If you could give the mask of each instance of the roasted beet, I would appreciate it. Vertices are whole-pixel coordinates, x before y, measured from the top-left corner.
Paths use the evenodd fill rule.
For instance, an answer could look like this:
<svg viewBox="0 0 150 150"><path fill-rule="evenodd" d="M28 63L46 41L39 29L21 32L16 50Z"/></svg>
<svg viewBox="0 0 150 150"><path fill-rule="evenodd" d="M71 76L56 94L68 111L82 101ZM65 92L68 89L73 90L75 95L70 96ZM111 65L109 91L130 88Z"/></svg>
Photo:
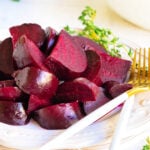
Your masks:
<svg viewBox="0 0 150 150"><path fill-rule="evenodd" d="M18 87L1 87L0 90L0 100L14 100L14 101L21 96L22 92L21 91Z"/></svg>
<svg viewBox="0 0 150 150"><path fill-rule="evenodd" d="M0 81L0 88L3 87L14 86L15 85L15 81L13 80L2 80L4 81Z"/></svg>
<svg viewBox="0 0 150 150"><path fill-rule="evenodd" d="M111 87L109 91L109 93L112 97L113 98L117 97L118 96L124 92L131 89L133 86L131 84L125 83L119 83L121 84L117 84Z"/></svg>
<svg viewBox="0 0 150 150"><path fill-rule="evenodd" d="M43 107L47 106L51 104L51 101L49 99L45 98L39 98L39 97L34 95L30 95L30 97L28 103L28 109L27 110L28 114L29 114L34 111Z"/></svg>
<svg viewBox="0 0 150 150"><path fill-rule="evenodd" d="M41 127L48 129L63 129L67 128L83 117L83 115L80 110L80 108L78 102L75 102L71 103L63 103L46 107L38 110L34 112L33 118L39 123Z"/></svg>
<svg viewBox="0 0 150 150"><path fill-rule="evenodd" d="M87 64L88 62L86 70L83 72L82 76L90 80L91 81L93 81L94 80L97 85L101 85L102 83L100 76L98 79L97 77L97 81L95 78L97 75L99 71L101 64L99 55L95 52L91 50L86 50L88 51L85 51L87 58Z"/></svg>
<svg viewBox="0 0 150 150"><path fill-rule="evenodd" d="M102 53L100 56L100 60L101 64L99 71L96 75L94 79L92 81L98 85L100 86L102 85L99 85L97 81L101 80L103 84L104 83L107 81L116 81L120 83L123 83L126 79L127 75L131 65L131 61L126 60L119 58L110 56L110 55Z"/></svg>
<svg viewBox="0 0 150 150"><path fill-rule="evenodd" d="M24 69L16 71L13 75L14 79L21 90L28 94L32 94L40 97L41 98L45 98L50 99L54 95L58 85L58 81L56 77L51 73L44 71L34 67L25 67Z"/></svg>
<svg viewBox="0 0 150 150"><path fill-rule="evenodd" d="M13 50L12 42L11 38L8 38L6 39L0 43L0 73L1 71L0 75L0 79L3 80L10 78L11 78L11 75L12 73L15 69L12 56Z"/></svg>
<svg viewBox="0 0 150 150"><path fill-rule="evenodd" d="M31 23L25 23L23 24L11 27L9 30L12 36L14 45L15 45L15 44L22 35L25 35L39 47L41 47L43 44L45 39L45 35L46 36L44 31L41 27L40 25Z"/></svg>
<svg viewBox="0 0 150 150"><path fill-rule="evenodd" d="M24 105L20 102L4 101L0 100L0 122L6 123L12 125L23 125L27 123L28 122L28 118L23 106Z"/></svg>
<svg viewBox="0 0 150 150"><path fill-rule="evenodd" d="M49 70L45 67L44 63L45 59L45 57L36 45L24 35L20 37L16 43L14 49L13 53L13 57L16 63L18 68L23 68L27 66L36 66L41 69L48 71Z"/></svg>
<svg viewBox="0 0 150 150"><path fill-rule="evenodd" d="M46 56L47 55L48 56L52 50L55 45L57 41L58 35L57 31L51 27L47 27L45 33L46 31L46 38L44 44L42 48Z"/></svg>
<svg viewBox="0 0 150 150"><path fill-rule="evenodd" d="M72 40L72 36L71 36L66 32L63 30L62 30L59 35L57 42L55 46L45 62L46 64L49 68L51 70L61 79L69 79L73 77L74 76L73 73L78 74L82 73L86 68L87 66L87 60L86 56L84 52L79 45L78 45Z"/></svg>
<svg viewBox="0 0 150 150"><path fill-rule="evenodd" d="M86 51L86 50L90 50L94 51L99 55L102 53L106 53L106 50L103 48L105 47L103 47L92 40L88 38L81 36L74 36L73 39L82 49Z"/></svg>
<svg viewBox="0 0 150 150"><path fill-rule="evenodd" d="M78 100L81 101L95 101L98 93L99 93L99 87L92 82L85 78L78 78L72 81L65 82L60 85L59 86L55 96L55 102L69 102Z"/></svg>
<svg viewBox="0 0 150 150"><path fill-rule="evenodd" d="M99 87L99 92L98 93L95 101L87 101L83 103L83 108L85 113L88 114L94 110L101 106L111 100L106 96L103 88Z"/></svg>

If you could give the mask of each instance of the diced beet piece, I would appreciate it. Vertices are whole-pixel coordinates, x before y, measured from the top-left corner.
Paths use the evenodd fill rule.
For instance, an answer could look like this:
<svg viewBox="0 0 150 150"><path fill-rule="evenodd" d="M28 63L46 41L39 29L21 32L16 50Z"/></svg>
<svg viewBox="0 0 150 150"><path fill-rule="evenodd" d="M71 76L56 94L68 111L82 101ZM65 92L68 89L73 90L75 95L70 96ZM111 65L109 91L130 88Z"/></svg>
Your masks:
<svg viewBox="0 0 150 150"><path fill-rule="evenodd" d="M96 81L95 78L96 74L97 75L100 68L100 66L101 64L99 55L95 52L91 50L87 50L85 51L87 58L87 62L88 64L86 69L83 73L82 76L90 80L91 81L95 80L95 83L98 85L101 85L102 83L100 76Z"/></svg>
<svg viewBox="0 0 150 150"><path fill-rule="evenodd" d="M46 56L48 56L52 50L56 43L58 38L58 34L56 30L51 27L47 27L45 31L46 33L46 38L43 46L42 47L43 50Z"/></svg>
<svg viewBox="0 0 150 150"><path fill-rule="evenodd" d="M60 33L56 44L52 51L46 60L45 64L49 67L50 71L51 69L59 78L67 80L66 79L66 78L68 79L72 78L73 74L79 74L86 70L87 64L87 60L85 52L82 50L80 46L73 41L72 36L67 33L66 31L62 30Z"/></svg>
<svg viewBox="0 0 150 150"><path fill-rule="evenodd" d="M18 98L20 97L22 92L21 91L18 87L4 87L0 88L0 100L14 100L14 101Z"/></svg>
<svg viewBox="0 0 150 150"><path fill-rule="evenodd" d="M36 66L41 69L48 71L49 70L45 67L44 63L45 59L45 56L43 54L35 44L24 35L20 37L16 43L15 48L14 46L13 57L16 62L18 68L22 68L28 66Z"/></svg>
<svg viewBox="0 0 150 150"><path fill-rule="evenodd" d="M48 129L65 129L67 128L79 120L83 117L83 115L80 110L80 108L78 102L74 102L72 103L63 103L50 106L40 109L34 112L33 118L39 123L41 127Z"/></svg>
<svg viewBox="0 0 150 150"><path fill-rule="evenodd" d="M113 57L107 54L101 54L100 58L101 64L100 71L99 69L99 74L103 83L107 82L105 81L110 81L110 80L119 82L120 83L124 82L126 78L131 65L131 61L125 60L117 57Z"/></svg>
<svg viewBox="0 0 150 150"><path fill-rule="evenodd" d="M13 80L2 80L4 81L0 81L0 88L3 87L14 86L15 85L15 81Z"/></svg>
<svg viewBox="0 0 150 150"><path fill-rule="evenodd" d="M21 70L17 70L13 75L14 79L21 90L28 94L32 94L40 97L41 98L49 98L49 99L54 95L58 85L58 79L53 74L39 69L35 67L25 67L25 68Z"/></svg>
<svg viewBox="0 0 150 150"><path fill-rule="evenodd" d="M95 101L98 93L99 91L99 87L92 82L85 78L83 78L79 77L81 78L76 78L76 79L72 81L68 81L67 83L67 81L59 85L55 96L55 101L56 103L61 102L67 102L65 103L69 102L76 101L76 100L83 101Z"/></svg>
<svg viewBox="0 0 150 150"><path fill-rule="evenodd" d="M98 72L95 76L91 81L98 85L99 86L100 86L104 83L108 81L115 81L121 83L122 83L126 80L128 73L129 70L131 65L131 61L125 60L117 57L113 57L107 54L102 53L100 56L100 68ZM101 83L101 85L99 81L103 81Z"/></svg>
<svg viewBox="0 0 150 150"><path fill-rule="evenodd" d="M105 95L104 90L103 88L99 87L99 92L98 93L95 101L87 101L83 103L83 108L85 113L88 114L95 110L96 109L109 101L110 101L110 98L109 98Z"/></svg>
<svg viewBox="0 0 150 150"><path fill-rule="evenodd" d="M117 97L118 96L124 92L131 89L133 86L132 84L124 83L119 83L121 84L117 84L111 87L109 91L109 93L112 97L113 98Z"/></svg>
<svg viewBox="0 0 150 150"><path fill-rule="evenodd" d="M34 95L30 95L29 102L28 103L28 107L27 111L29 114L34 111L43 107L47 106L51 104L50 100L45 98L43 99L44 98L39 98L39 97Z"/></svg>
<svg viewBox="0 0 150 150"><path fill-rule="evenodd" d="M4 101L0 101L0 122L1 122L12 125L23 125L27 123L28 121L28 117L25 111L22 103L20 102Z"/></svg>
<svg viewBox="0 0 150 150"><path fill-rule="evenodd" d="M100 55L102 53L107 53L105 49L103 48L105 47L103 47L92 40L86 37L80 36L74 36L73 39L82 49L86 51L86 50L90 50L94 51L98 54Z"/></svg>
<svg viewBox="0 0 150 150"><path fill-rule="evenodd" d="M14 46L15 44L22 35L25 35L39 47L41 47L43 45L45 38L46 37L45 32L41 27L40 25L31 23L25 23L23 24L11 27L9 30L11 35L12 35L13 39Z"/></svg>
<svg viewBox="0 0 150 150"><path fill-rule="evenodd" d="M11 75L15 69L12 56L13 50L12 42L11 38L8 38L6 39L0 43L0 70L1 74L0 72L1 76L0 79L3 80L8 79L10 75L11 78Z"/></svg>

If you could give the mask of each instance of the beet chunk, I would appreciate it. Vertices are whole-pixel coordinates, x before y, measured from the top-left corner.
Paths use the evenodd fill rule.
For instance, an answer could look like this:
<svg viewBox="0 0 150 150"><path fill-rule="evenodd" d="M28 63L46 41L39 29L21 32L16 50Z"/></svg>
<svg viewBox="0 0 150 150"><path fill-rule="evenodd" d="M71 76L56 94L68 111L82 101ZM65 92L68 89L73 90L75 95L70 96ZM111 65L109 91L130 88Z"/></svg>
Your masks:
<svg viewBox="0 0 150 150"><path fill-rule="evenodd" d="M6 39L0 43L0 79L3 80L11 78L11 75L15 69L15 67L13 61L12 55L13 51L12 41L11 38L8 38Z"/></svg>
<svg viewBox="0 0 150 150"><path fill-rule="evenodd" d="M83 103L83 107L85 114L89 114L90 113L96 109L109 101L111 101L109 100L111 99L106 96L103 88L99 87L99 92L98 93L95 101L87 101Z"/></svg>
<svg viewBox="0 0 150 150"><path fill-rule="evenodd" d="M91 50L95 52L99 55L102 53L106 53L106 50L103 48L105 47L103 47L92 40L88 38L81 36L74 36L73 39L82 49L86 51L87 50Z"/></svg>
<svg viewBox="0 0 150 150"><path fill-rule="evenodd" d="M104 53L100 55L100 59L101 65L99 71L96 75L94 79L92 81L98 85L98 86L102 86L100 85L99 85L97 81L101 80L103 84L104 83L107 81L115 81L121 83L123 83L126 79L127 75L131 65L131 61L125 60L120 58L109 56L111 55L105 54Z"/></svg>
<svg viewBox="0 0 150 150"><path fill-rule="evenodd" d="M1 99L4 100L14 100L14 101L19 97L20 97L22 92L21 91L18 87L4 87L0 88L0 101Z"/></svg>
<svg viewBox="0 0 150 150"><path fill-rule="evenodd" d="M0 100L0 122L1 122L12 125L23 125L27 123L28 122L28 118L23 106L23 103L19 102L5 101Z"/></svg>
<svg viewBox="0 0 150 150"><path fill-rule="evenodd" d="M49 70L45 67L44 63L45 59L45 57L36 45L24 35L20 37L16 43L14 49L13 53L13 57L16 62L18 68L23 68L30 65L35 66L41 69L48 71Z"/></svg>
<svg viewBox="0 0 150 150"><path fill-rule="evenodd" d="M63 103L50 106L46 107L45 107L34 112L33 118L39 123L41 127L48 129L65 129L67 128L79 120L83 117L83 115L80 110L80 108L78 102L75 102L71 103Z"/></svg>
<svg viewBox="0 0 150 150"><path fill-rule="evenodd" d="M81 78L82 77L78 78L74 79L76 80L65 82L60 85L59 86L55 96L55 101L56 103L61 102L70 102L78 100L81 101L95 101L98 93L99 91L99 87L92 82L85 78Z"/></svg>
<svg viewBox="0 0 150 150"><path fill-rule="evenodd" d="M79 45L78 45L73 41L72 36L69 35L66 31L62 30L60 33L56 44L52 51L46 60L46 64L49 68L51 70L61 79L72 79L74 75L73 73L78 74L82 73L86 68L87 66L87 61L86 56L84 52Z"/></svg>
<svg viewBox="0 0 150 150"><path fill-rule="evenodd" d="M88 64L86 69L83 73L82 76L86 78L91 81L95 80L94 81L97 85L101 85L102 83L100 76L99 78L96 78L97 75L99 71L101 64L99 55L95 52L91 50L87 50L85 51L87 58L87 62Z"/></svg>
<svg viewBox="0 0 150 150"><path fill-rule="evenodd" d="M13 80L2 80L4 81L0 81L0 88L3 87L14 86L15 85L15 81Z"/></svg>
<svg viewBox="0 0 150 150"><path fill-rule="evenodd" d="M47 106L51 104L50 100L45 98L39 98L39 97L34 95L30 95L29 101L28 103L28 107L27 111L28 113L29 114L34 111L43 107Z"/></svg>
<svg viewBox="0 0 150 150"><path fill-rule="evenodd" d="M109 93L112 97L113 98L117 97L118 96L124 92L131 89L133 87L132 84L124 83L120 83L122 84L117 84L111 87L109 91Z"/></svg>
<svg viewBox="0 0 150 150"><path fill-rule="evenodd" d="M15 44L22 35L25 35L39 47L41 47L43 44L45 39L45 35L46 36L44 31L41 27L40 25L31 23L26 23L16 26L14 26L9 29L11 36L12 34L14 46Z"/></svg>
<svg viewBox="0 0 150 150"><path fill-rule="evenodd" d="M50 99L54 95L58 85L58 79L53 74L39 69L34 67L25 67L25 68L21 70L17 70L13 75L14 79L21 90L28 94L32 94L40 97L41 98L48 98Z"/></svg>

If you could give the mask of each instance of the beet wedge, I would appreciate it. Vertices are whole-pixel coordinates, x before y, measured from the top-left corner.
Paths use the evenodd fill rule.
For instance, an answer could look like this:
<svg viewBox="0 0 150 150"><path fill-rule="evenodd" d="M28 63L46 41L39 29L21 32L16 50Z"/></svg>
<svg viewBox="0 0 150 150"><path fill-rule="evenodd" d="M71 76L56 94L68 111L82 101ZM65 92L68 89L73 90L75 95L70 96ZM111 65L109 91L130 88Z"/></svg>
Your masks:
<svg viewBox="0 0 150 150"><path fill-rule="evenodd" d="M52 70L60 79L65 80L72 78L71 79L78 74L82 73L86 68L87 66L87 61L86 56L84 52L79 45L78 45L73 41L72 36L69 35L66 31L62 30L60 33L56 44L52 51L46 60L46 65L50 68L48 69Z"/></svg>
<svg viewBox="0 0 150 150"><path fill-rule="evenodd" d="M0 79L3 80L7 79L11 79L11 75L15 69L15 67L12 56L13 50L12 42L11 38L8 38L4 40L0 43Z"/></svg>
<svg viewBox="0 0 150 150"><path fill-rule="evenodd" d="M35 66L41 69L48 71L48 70L44 64L45 58L44 54L43 54L37 46L29 39L24 35L20 37L16 43L14 49L13 53L13 57L16 63L18 68L23 68L27 66Z"/></svg>
<svg viewBox="0 0 150 150"><path fill-rule="evenodd" d="M67 128L82 118L84 115L81 113L79 104L77 103L79 102L75 102L71 103L63 103L50 106L46 107L45 107L34 112L33 116L34 120L36 120L39 124L42 127L48 129L65 129Z"/></svg>
<svg viewBox="0 0 150 150"><path fill-rule="evenodd" d="M39 69L35 67L25 67L25 68L21 70L17 70L13 75L14 79L21 90L28 94L32 94L41 97L39 98L44 98L48 99L53 98L51 97L55 94L58 84L58 79L53 74Z"/></svg>
<svg viewBox="0 0 150 150"><path fill-rule="evenodd" d="M41 47L43 45L45 38L46 37L45 32L41 27L40 25L31 23L26 23L19 25L10 27L9 31L10 31L11 36L12 34L13 42L14 46L15 44L22 35L25 35L39 47Z"/></svg>
<svg viewBox="0 0 150 150"><path fill-rule="evenodd" d="M70 102L78 100L83 102L86 101L95 101L98 93L99 91L99 87L92 82L85 78L79 77L81 78L76 78L75 80L62 83L58 88L55 96L55 102L57 103L64 102L62 103L69 102Z"/></svg>
<svg viewBox="0 0 150 150"><path fill-rule="evenodd" d="M30 95L30 97L28 103L27 113L29 114L32 113L32 112L37 110L46 106L51 105L51 101L49 99L45 98L39 98L39 97L34 95Z"/></svg>
<svg viewBox="0 0 150 150"><path fill-rule="evenodd" d="M92 40L86 37L80 36L73 36L73 40L85 51L87 50L91 50L95 52L99 55L102 53L107 53L105 49L103 48L105 47L103 47Z"/></svg>
<svg viewBox="0 0 150 150"><path fill-rule="evenodd" d="M86 115L90 113L99 107L100 107L106 103L111 100L111 99L106 96L105 94L105 90L103 88L99 87L99 91L96 97L96 100L94 101L87 101L83 102L83 109Z"/></svg>
<svg viewBox="0 0 150 150"><path fill-rule="evenodd" d="M0 100L0 122L1 122L11 125L22 125L26 124L29 120L29 119L26 113L24 108L23 103L19 102L15 102L9 101Z"/></svg>

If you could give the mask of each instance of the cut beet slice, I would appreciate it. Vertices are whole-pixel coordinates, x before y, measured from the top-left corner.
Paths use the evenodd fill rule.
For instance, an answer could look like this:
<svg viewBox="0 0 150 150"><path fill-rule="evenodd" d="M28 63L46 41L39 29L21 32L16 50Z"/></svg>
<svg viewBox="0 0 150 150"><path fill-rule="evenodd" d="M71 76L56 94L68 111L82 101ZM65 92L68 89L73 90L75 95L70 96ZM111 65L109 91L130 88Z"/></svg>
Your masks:
<svg viewBox="0 0 150 150"><path fill-rule="evenodd" d="M72 81L65 82L60 85L59 86L55 96L55 101L56 103L63 102L70 102L78 100L81 101L95 101L98 93L99 91L99 87L92 82L85 78L78 78Z"/></svg>
<svg viewBox="0 0 150 150"><path fill-rule="evenodd" d="M0 101L0 122L1 122L12 125L22 125L26 124L29 120L27 115L25 111L22 103L20 102L4 101Z"/></svg>
<svg viewBox="0 0 150 150"><path fill-rule="evenodd" d="M72 74L75 73L81 73L86 70L87 64L87 59L85 53L81 48L81 47L74 42L72 38L68 33L63 30L62 30L59 35L57 42L51 53L48 57L46 61L46 65L48 66L50 70L54 71L60 78L68 78L72 78ZM60 71L61 68L61 74L59 73ZM65 70L63 72L63 69L67 69ZM71 71L71 75L69 74ZM64 76L62 77L62 73ZM68 72L65 71L68 70Z"/></svg>
<svg viewBox="0 0 150 150"><path fill-rule="evenodd" d="M131 89L133 87L132 84L124 83L120 83L122 84L117 84L111 87L109 91L109 93L112 97L113 98L117 97L118 96L124 92Z"/></svg>
<svg viewBox="0 0 150 150"><path fill-rule="evenodd" d="M4 79L8 79L8 75L9 77L13 72L15 69L12 56L13 50L12 42L11 38L8 38L6 39L0 43L0 71L2 76L0 77L2 81ZM6 75L6 78L5 77Z"/></svg>
<svg viewBox="0 0 150 150"><path fill-rule="evenodd" d="M29 23L26 23L16 26L11 27L9 30L13 38L13 40L14 46L15 44L22 35L25 35L39 47L43 45L44 41L46 36L44 31L41 27L40 25L36 24Z"/></svg>
<svg viewBox="0 0 150 150"><path fill-rule="evenodd" d="M41 69L48 71L49 70L45 67L44 63L45 59L45 57L36 45L24 35L19 38L19 39L16 43L13 53L13 57L16 62L16 63L18 67L18 68L22 68L30 65L31 66L36 66Z"/></svg>
<svg viewBox="0 0 150 150"><path fill-rule="evenodd" d="M91 81L95 80L95 82L97 85L101 85L102 83L100 76L99 78L96 79L98 80L95 79L99 71L100 67L101 64L99 55L95 52L91 50L87 50L85 51L87 58L87 62L88 64L86 69L83 73L82 76L90 80Z"/></svg>
<svg viewBox="0 0 150 150"><path fill-rule="evenodd" d="M51 27L47 27L45 31L46 33L46 38L43 46L42 47L43 50L46 56L48 56L52 50L56 43L58 38L58 34L56 30Z"/></svg>
<svg viewBox="0 0 150 150"><path fill-rule="evenodd" d="M49 106L38 110L34 112L33 118L39 123L41 127L48 129L65 129L67 128L79 120L83 117L83 115L80 110L80 108L78 102L74 102L72 103L65 103Z"/></svg>
<svg viewBox="0 0 150 150"><path fill-rule="evenodd" d="M99 89L99 93L98 93L95 101L87 101L83 103L83 107L85 114L89 114L90 113L99 107L103 105L109 101L111 100L105 95L104 90L104 89L100 87Z"/></svg>
<svg viewBox="0 0 150 150"><path fill-rule="evenodd" d="M45 98L49 99L54 95L58 85L58 79L53 74L39 69L34 67L25 67L24 69L16 71L13 75L14 79L21 90L28 94L32 94L40 97L41 98Z"/></svg>
<svg viewBox="0 0 150 150"><path fill-rule="evenodd" d="M0 89L0 100L13 100L14 101L21 96L22 92L21 91L18 87L3 87L1 88Z"/></svg>
<svg viewBox="0 0 150 150"><path fill-rule="evenodd" d="M46 106L51 105L51 104L50 100L45 98L43 99L44 98L39 98L39 97L34 95L30 95L29 101L28 104L28 109L27 110L28 114L29 114L34 111L41 108Z"/></svg>
<svg viewBox="0 0 150 150"><path fill-rule="evenodd" d="M3 87L14 86L15 85L15 81L13 80L2 80L4 81L0 81L0 88Z"/></svg>
<svg viewBox="0 0 150 150"><path fill-rule="evenodd" d="M86 50L90 50L94 51L99 55L102 53L107 53L105 49L103 48L105 47L103 47L92 40L88 38L81 36L74 36L73 39L82 49L86 51Z"/></svg>

